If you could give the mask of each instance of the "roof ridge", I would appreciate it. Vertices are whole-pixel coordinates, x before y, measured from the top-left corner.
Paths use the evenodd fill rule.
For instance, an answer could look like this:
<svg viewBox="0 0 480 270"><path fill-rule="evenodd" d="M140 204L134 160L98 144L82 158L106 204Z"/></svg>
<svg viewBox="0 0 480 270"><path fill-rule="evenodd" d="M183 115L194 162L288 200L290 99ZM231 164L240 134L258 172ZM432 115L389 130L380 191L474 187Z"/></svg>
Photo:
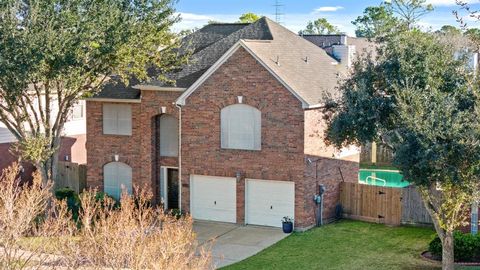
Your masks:
<svg viewBox="0 0 480 270"><path fill-rule="evenodd" d="M204 26L205 27L209 25L248 25L253 23L241 23L237 22L239 23L235 22L231 23L227 22L213 22L215 23L210 23Z"/></svg>
<svg viewBox="0 0 480 270"><path fill-rule="evenodd" d="M338 62L337 60L327 53L324 49L317 46L296 33L292 31L280 24L270 19L265 17L268 24L272 24L267 27L271 30L272 26L278 28L278 30L282 31L285 33L289 33L287 34L291 36L291 38L299 40L299 41L312 49L315 48L314 50L319 50L319 52L323 52L325 56L329 58L333 61ZM273 40L275 40L275 36L272 32Z"/></svg>

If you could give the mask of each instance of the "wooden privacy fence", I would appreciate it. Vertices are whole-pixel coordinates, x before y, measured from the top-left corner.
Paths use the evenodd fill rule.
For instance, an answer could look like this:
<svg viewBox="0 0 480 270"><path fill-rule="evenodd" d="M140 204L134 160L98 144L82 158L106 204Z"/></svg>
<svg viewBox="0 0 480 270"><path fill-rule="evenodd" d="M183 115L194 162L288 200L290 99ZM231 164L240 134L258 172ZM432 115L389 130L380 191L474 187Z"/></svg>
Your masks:
<svg viewBox="0 0 480 270"><path fill-rule="evenodd" d="M391 225L399 225L403 223L408 223L413 224L422 223L426 224L431 223L427 212L421 200L420 196L414 187L402 188L381 187L356 183L349 183L345 182L341 184L341 194L340 199L344 214L346 218L354 219Z"/></svg>
<svg viewBox="0 0 480 270"><path fill-rule="evenodd" d="M430 216L424 205L423 201L419 193L415 187L411 186L402 189L402 224L433 224Z"/></svg>
<svg viewBox="0 0 480 270"><path fill-rule="evenodd" d="M60 161L57 169L58 175L57 180L54 187L56 189L61 188L68 187L72 189L78 193L82 191L86 188L86 165L82 165L75 163Z"/></svg>

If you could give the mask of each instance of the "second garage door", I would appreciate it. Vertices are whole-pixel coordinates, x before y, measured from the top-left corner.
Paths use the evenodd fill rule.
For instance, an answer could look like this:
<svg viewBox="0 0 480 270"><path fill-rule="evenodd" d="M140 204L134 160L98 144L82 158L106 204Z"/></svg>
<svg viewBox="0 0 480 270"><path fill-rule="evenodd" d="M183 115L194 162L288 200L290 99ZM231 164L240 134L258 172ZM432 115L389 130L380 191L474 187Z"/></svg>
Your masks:
<svg viewBox="0 0 480 270"><path fill-rule="evenodd" d="M195 175L191 175L190 191L190 207L193 219L227 222L236 223L236 178Z"/></svg>
<svg viewBox="0 0 480 270"><path fill-rule="evenodd" d="M294 217L294 202L295 198L294 193L294 182L264 180L246 179L246 223L249 224L279 227L282 225L281 220L284 216Z"/></svg>

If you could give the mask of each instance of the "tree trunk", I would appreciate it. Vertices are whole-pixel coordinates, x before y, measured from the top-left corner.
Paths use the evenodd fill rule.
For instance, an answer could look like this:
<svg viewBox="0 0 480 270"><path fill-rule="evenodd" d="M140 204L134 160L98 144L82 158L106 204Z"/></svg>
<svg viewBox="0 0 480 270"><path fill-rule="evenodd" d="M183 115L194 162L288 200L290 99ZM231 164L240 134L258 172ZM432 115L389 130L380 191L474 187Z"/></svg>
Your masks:
<svg viewBox="0 0 480 270"><path fill-rule="evenodd" d="M434 225L434 227L442 243L442 270L454 270L454 251L453 234L453 230L446 230L442 228L440 219L441 215L438 214L434 208L438 209L442 206L436 205L434 207L434 201L430 200L430 196L443 196L440 191L435 188L425 189L419 188L425 207L429 213ZM443 222L456 222L453 220L443 220ZM436 194L432 193L435 192Z"/></svg>
<svg viewBox="0 0 480 270"><path fill-rule="evenodd" d="M454 243L453 232L451 231L446 231L445 234L444 238L442 240L442 269L445 270L454 270Z"/></svg>
<svg viewBox="0 0 480 270"><path fill-rule="evenodd" d="M39 171L42 178L42 183L45 184L49 181L51 181L55 183L57 175L57 165L58 159L53 156L48 159L48 160L41 162L38 164L36 166Z"/></svg>

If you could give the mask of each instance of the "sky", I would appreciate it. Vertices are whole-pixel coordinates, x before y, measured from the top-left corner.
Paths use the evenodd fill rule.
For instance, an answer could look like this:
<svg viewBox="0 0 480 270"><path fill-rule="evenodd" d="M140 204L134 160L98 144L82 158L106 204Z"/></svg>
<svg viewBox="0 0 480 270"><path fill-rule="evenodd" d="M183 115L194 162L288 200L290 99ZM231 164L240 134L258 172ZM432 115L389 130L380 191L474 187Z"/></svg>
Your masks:
<svg viewBox="0 0 480 270"><path fill-rule="evenodd" d="M351 0L279 0L281 6L279 7L280 19L281 24L293 31L297 32L305 27L308 22L318 18L323 17L342 31L350 35L354 35L355 28L351 23L357 16L361 15L364 9L369 6L377 6L382 2L378 0L367 0L363 1ZM182 16L182 21L175 26L176 31L201 27L211 20L225 22L235 22L242 13L251 12L268 17L275 20L276 0L178 0L176 6L177 12ZM454 0L428 0L426 1L434 6L434 11L425 16L421 19L419 24L426 30L436 30L445 25L449 25L460 26L452 12L459 9ZM466 17L467 24L471 27L480 27L480 23L473 19ZM480 0L462 0L465 2L469 2L473 8L480 9Z"/></svg>

